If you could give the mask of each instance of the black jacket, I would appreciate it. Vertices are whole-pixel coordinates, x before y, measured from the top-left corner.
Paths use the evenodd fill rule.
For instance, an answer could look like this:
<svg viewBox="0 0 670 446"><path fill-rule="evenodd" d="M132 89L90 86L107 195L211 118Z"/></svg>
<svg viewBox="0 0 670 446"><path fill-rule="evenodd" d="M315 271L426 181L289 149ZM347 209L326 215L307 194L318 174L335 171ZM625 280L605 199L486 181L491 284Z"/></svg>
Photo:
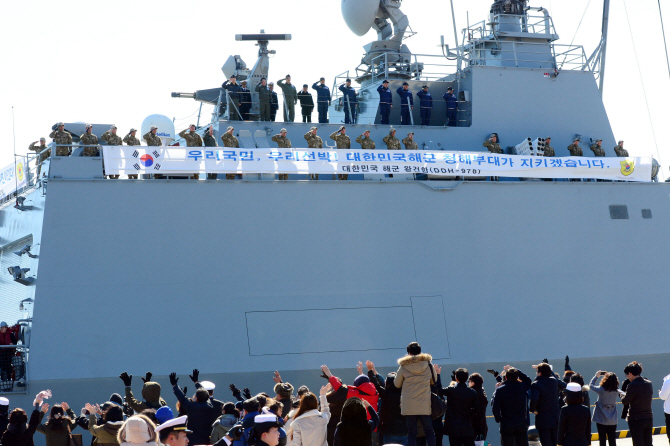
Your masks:
<svg viewBox="0 0 670 446"><path fill-rule="evenodd" d="M650 381L641 377L636 377L627 387L625 395L622 399L622 403L629 406L628 413L628 420L631 421L653 419L653 415L651 406L653 397L653 385Z"/></svg>
<svg viewBox="0 0 670 446"><path fill-rule="evenodd" d="M528 406L528 393L531 383L530 378L523 374L521 378L522 382L516 381L506 381L499 387L495 391L492 397L492 410L496 422L500 424L500 432L505 433L520 427L530 425Z"/></svg>
<svg viewBox="0 0 670 446"><path fill-rule="evenodd" d="M564 446L586 446L591 444L591 416L589 408L580 404L571 404L563 407L560 411L560 418L558 430L558 444Z"/></svg>
<svg viewBox="0 0 670 446"><path fill-rule="evenodd" d="M247 110L251 108L252 104L252 99L250 90L243 88L241 88L239 93L240 103L240 109L243 110Z"/></svg>
<svg viewBox="0 0 670 446"><path fill-rule="evenodd" d="M476 391L470 388L464 383L459 383L454 386L439 389L439 395L446 396L447 404L447 408L444 426L444 434L457 437L474 437L474 433L472 425L472 416L479 408L479 401Z"/></svg>
<svg viewBox="0 0 670 446"><path fill-rule="evenodd" d="M474 387L473 389L477 394L477 396L479 403L478 409L472 414L472 424L475 437L481 436L485 440L487 435L488 429L486 419L486 409L488 405L488 399L485 390L481 387Z"/></svg>
<svg viewBox="0 0 670 446"><path fill-rule="evenodd" d="M33 437L37 427L39 425L42 416L40 410L33 410L28 425L17 426L17 425L8 424L7 430L3 433L0 442L3 446L34 446Z"/></svg>
<svg viewBox="0 0 670 446"><path fill-rule="evenodd" d="M301 90L297 95L298 99L300 102L302 108L310 111L313 110L314 106L313 98L311 94L309 92L305 92Z"/></svg>
<svg viewBox="0 0 670 446"><path fill-rule="evenodd" d="M217 417L214 417L214 408L209 400L203 403L189 400L184 394L179 386L175 385L173 389L175 395L179 401L181 406L186 412L188 416L187 427L194 432L188 435L189 443L195 445L205 445L210 444L209 440L213 422Z"/></svg>
<svg viewBox="0 0 670 446"><path fill-rule="evenodd" d="M203 139L204 145L206 147L217 147L217 143L215 138L213 136L209 135L209 132L205 132L202 139ZM198 384L197 382L196 387L197 389L199 382Z"/></svg>
<svg viewBox="0 0 670 446"><path fill-rule="evenodd" d="M547 428L556 428L558 425L560 411L559 402L559 388L565 388L566 384L559 380L554 376L544 377L546 376L538 376L531 386L531 394L530 411L536 413L535 418L535 424L538 429Z"/></svg>
<svg viewBox="0 0 670 446"><path fill-rule="evenodd" d="M407 435L408 431L405 418L402 414L400 405L401 395L401 389L395 387L393 376L387 378L384 386L379 375L375 375L372 371L368 371L368 376L378 392L381 402L379 411L380 423L378 430L380 433L388 435Z"/></svg>

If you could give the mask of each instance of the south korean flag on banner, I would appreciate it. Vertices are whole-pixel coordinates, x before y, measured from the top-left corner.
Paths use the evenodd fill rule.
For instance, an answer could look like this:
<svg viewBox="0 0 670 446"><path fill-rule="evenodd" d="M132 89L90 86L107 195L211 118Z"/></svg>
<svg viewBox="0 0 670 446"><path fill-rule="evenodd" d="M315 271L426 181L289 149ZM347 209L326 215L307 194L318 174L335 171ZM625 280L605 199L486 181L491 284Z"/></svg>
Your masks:
<svg viewBox="0 0 670 446"><path fill-rule="evenodd" d="M158 162L161 158L162 160L163 150L159 147L150 146L142 149L144 153L142 153L136 149L133 151L132 156L135 160L133 166L137 171L149 169L160 170L161 164Z"/></svg>

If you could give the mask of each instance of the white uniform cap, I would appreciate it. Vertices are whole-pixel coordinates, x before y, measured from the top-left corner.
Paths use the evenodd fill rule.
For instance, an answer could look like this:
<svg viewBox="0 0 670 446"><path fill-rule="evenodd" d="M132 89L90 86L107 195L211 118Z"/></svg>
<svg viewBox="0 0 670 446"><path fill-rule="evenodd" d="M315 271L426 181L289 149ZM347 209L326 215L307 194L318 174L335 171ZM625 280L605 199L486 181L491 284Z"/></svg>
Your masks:
<svg viewBox="0 0 670 446"><path fill-rule="evenodd" d="M213 382L207 381L203 381L202 383L201 381L202 388L203 388L208 391L211 391L215 389L215 385Z"/></svg>
<svg viewBox="0 0 670 446"><path fill-rule="evenodd" d="M188 417L185 415L180 417L172 419L156 427L155 432L159 432L164 429L169 428L176 431L183 431L188 433L192 432L186 427Z"/></svg>
<svg viewBox="0 0 670 446"><path fill-rule="evenodd" d="M572 382L568 384L566 390L573 392L581 392L582 390L582 389L581 385L575 382Z"/></svg>
<svg viewBox="0 0 670 446"><path fill-rule="evenodd" d="M5 397L0 397L0 405L3 406L8 406L9 404L9 399Z"/></svg>

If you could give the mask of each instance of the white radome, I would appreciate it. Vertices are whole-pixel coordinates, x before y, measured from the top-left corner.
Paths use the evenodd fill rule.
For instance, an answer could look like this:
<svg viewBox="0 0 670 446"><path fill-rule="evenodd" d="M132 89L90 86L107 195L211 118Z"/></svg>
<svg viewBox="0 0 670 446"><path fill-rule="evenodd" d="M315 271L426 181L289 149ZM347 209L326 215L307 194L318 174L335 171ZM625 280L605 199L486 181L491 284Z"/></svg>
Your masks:
<svg viewBox="0 0 670 446"><path fill-rule="evenodd" d="M170 144L175 140L176 135L173 121L165 115L154 114L146 117L143 121L141 126L139 139L141 139L141 135L143 135L150 131L151 127L155 125L157 128L157 135L161 138L163 147Z"/></svg>
<svg viewBox="0 0 670 446"><path fill-rule="evenodd" d="M351 31L358 36L363 36L368 32L374 23L379 7L379 0L342 0L341 5L342 15L345 22Z"/></svg>

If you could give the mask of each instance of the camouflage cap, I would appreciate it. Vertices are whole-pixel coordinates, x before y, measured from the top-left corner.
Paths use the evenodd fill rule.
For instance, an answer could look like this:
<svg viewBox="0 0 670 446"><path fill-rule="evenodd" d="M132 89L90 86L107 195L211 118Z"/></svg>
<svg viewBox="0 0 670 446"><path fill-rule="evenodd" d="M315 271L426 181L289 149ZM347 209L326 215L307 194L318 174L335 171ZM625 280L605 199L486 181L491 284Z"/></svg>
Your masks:
<svg viewBox="0 0 670 446"><path fill-rule="evenodd" d="M340 131L346 128L344 125L339 127L339 131Z"/></svg>
<svg viewBox="0 0 670 446"><path fill-rule="evenodd" d="M40 137L40 141L44 141L45 143L46 139L44 137Z"/></svg>
<svg viewBox="0 0 670 446"><path fill-rule="evenodd" d="M58 121L57 126L64 126L64 123L63 122L59 122Z"/></svg>
<svg viewBox="0 0 670 446"><path fill-rule="evenodd" d="M196 127L195 124L189 124L189 128L192 127Z"/></svg>
<svg viewBox="0 0 670 446"><path fill-rule="evenodd" d="M131 133L137 131L137 129L133 128L131 128L129 132Z"/></svg>
<svg viewBox="0 0 670 446"><path fill-rule="evenodd" d="M114 124L112 124L110 128L111 129L117 129L117 126Z"/></svg>
<svg viewBox="0 0 670 446"><path fill-rule="evenodd" d="M579 137L574 137L573 140L573 142L577 142L581 140L580 139Z"/></svg>
<svg viewBox="0 0 670 446"><path fill-rule="evenodd" d="M86 124L85 128L88 129L88 128L92 128L94 126L91 124Z"/></svg>
<svg viewBox="0 0 670 446"><path fill-rule="evenodd" d="M153 125L152 125L150 129L151 130L157 129L157 126Z"/></svg>
<svg viewBox="0 0 670 446"><path fill-rule="evenodd" d="M313 126L310 128L310 132L312 130L317 130L317 127Z"/></svg>
<svg viewBox="0 0 670 446"><path fill-rule="evenodd" d="M408 132L407 136L414 135L414 132Z"/></svg>
<svg viewBox="0 0 670 446"><path fill-rule="evenodd" d="M596 139L595 142L602 142L602 139Z"/></svg>
<svg viewBox="0 0 670 446"><path fill-rule="evenodd" d="M551 138L551 136L547 136L546 138L545 136L545 140L550 140Z"/></svg>
<svg viewBox="0 0 670 446"><path fill-rule="evenodd" d="M496 133L492 133L490 136L490 138L496 137L497 139L497 134Z"/></svg>
<svg viewBox="0 0 670 446"><path fill-rule="evenodd" d="M394 128L390 128L389 133L390 134L396 132L396 129Z"/></svg>
<svg viewBox="0 0 670 446"><path fill-rule="evenodd" d="M281 128L283 129L280 129L280 133L287 133L287 130L285 128Z"/></svg>
<svg viewBox="0 0 670 446"><path fill-rule="evenodd" d="M617 142L619 143L617 144L620 144L625 143L623 142L625 141L621 140Z"/></svg>
<svg viewBox="0 0 670 446"><path fill-rule="evenodd" d="M234 130L234 127L232 126L228 126L227 129L227 131Z"/></svg>

